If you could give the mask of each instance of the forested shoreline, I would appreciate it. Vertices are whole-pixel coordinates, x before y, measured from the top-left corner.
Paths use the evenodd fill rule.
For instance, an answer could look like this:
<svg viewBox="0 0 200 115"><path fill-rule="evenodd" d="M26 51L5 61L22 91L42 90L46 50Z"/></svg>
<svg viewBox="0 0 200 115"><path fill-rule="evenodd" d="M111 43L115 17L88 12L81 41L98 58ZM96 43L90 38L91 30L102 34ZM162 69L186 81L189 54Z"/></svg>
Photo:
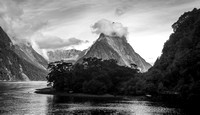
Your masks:
<svg viewBox="0 0 200 115"><path fill-rule="evenodd" d="M118 65L116 61L112 59L108 60L104 60L96 58L85 58L81 64L79 63L73 65L72 63L67 63L63 61L59 61L55 62L49 64L48 69L49 67L50 72L47 77L49 84L52 84L54 89L58 91L72 92L77 93L99 94L107 94L120 95L127 95L144 94L143 89L141 89L142 81L138 81L140 80L138 75L139 70L134 68L122 66ZM132 87L131 84L135 84Z"/></svg>

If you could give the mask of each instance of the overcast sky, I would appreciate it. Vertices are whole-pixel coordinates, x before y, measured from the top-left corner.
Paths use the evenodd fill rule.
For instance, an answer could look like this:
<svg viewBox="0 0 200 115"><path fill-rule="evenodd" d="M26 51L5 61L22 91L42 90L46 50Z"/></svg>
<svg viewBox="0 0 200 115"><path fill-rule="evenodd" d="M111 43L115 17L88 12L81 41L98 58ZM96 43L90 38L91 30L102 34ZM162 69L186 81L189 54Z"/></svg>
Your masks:
<svg viewBox="0 0 200 115"><path fill-rule="evenodd" d="M111 22L118 22L122 26L128 31L127 38L128 41L136 52L140 54L146 61L152 63L161 55L161 51L166 40L169 39L169 35L173 32L171 26L184 12L189 11L196 7L196 8L200 8L200 0L0 0L0 25L9 35L15 43L27 41L32 43L33 47L41 54L45 56L46 50L57 49L66 49L75 48L81 50L88 48L98 37L97 31L95 33L93 29L95 23L102 19L107 20Z"/></svg>

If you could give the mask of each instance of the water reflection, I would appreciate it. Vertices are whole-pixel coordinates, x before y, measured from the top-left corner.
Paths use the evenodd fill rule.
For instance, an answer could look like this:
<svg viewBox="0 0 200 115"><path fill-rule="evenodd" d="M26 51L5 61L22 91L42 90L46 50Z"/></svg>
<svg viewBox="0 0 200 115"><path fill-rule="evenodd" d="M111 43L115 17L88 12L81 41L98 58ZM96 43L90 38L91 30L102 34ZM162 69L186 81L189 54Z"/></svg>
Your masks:
<svg viewBox="0 0 200 115"><path fill-rule="evenodd" d="M94 99L88 98L74 97L56 96L52 96L54 97L48 97L48 103L52 102L52 104L49 104L48 114L49 113L60 114L62 113L69 114L74 114L91 115L108 115L112 114L129 115L131 114L131 111L127 111L124 107L117 106L115 102L119 102L117 100L113 100L111 99L107 100L105 97L105 99L101 99L93 98Z"/></svg>
<svg viewBox="0 0 200 115"><path fill-rule="evenodd" d="M131 101L124 100L106 99L96 99L76 97L52 96L54 97L48 97L48 103L52 103L50 104L49 105L48 112L46 113L62 114L60 113L73 114L92 115L103 115L101 114L110 115L151 115L158 114L158 115L162 114L173 115L177 115L181 114L181 113L180 109L176 108L168 108L164 106L161 106L158 104L147 101L139 101L135 100Z"/></svg>
<svg viewBox="0 0 200 115"><path fill-rule="evenodd" d="M36 115L45 114L67 114L96 115L150 115L155 115L153 114L162 115L179 115L183 114L180 108L173 106L166 106L166 104L159 102L159 103L135 99L129 100L122 100L108 99L89 98L71 97L57 96L37 94L34 93L35 89L40 88L42 88L46 86L46 82L20 82L22 83L14 82L0 82L0 88L1 86L0 93L0 114L32 114Z"/></svg>

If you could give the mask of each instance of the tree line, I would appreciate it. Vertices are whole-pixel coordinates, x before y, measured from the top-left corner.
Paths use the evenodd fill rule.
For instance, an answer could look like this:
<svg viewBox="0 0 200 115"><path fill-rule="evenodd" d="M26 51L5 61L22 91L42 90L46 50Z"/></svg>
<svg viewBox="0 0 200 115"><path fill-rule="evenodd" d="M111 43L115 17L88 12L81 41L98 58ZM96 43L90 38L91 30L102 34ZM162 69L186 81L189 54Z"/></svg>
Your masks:
<svg viewBox="0 0 200 115"><path fill-rule="evenodd" d="M139 73L140 74L138 69L129 67L123 66L118 65L116 60L112 59L106 60L99 59L95 57L91 57L89 58L85 58L82 63L77 63L73 65L72 63L69 63L62 61L53 62L48 64L49 73L47 77L47 81L51 84L56 91L61 91L78 93L99 94L103 94L124 95L139 95L144 93L144 88L145 84L141 78L139 77Z"/></svg>

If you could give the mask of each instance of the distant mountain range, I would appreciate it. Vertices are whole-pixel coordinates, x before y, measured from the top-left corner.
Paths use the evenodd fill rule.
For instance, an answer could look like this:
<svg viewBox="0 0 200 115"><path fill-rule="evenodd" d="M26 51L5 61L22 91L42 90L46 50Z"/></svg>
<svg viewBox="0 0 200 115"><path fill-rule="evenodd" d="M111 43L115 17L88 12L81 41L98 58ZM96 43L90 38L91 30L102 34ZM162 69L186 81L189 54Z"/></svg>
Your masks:
<svg viewBox="0 0 200 115"><path fill-rule="evenodd" d="M69 49L71 50L60 50L48 51L47 53L49 60L49 62L51 62L63 60L70 62L74 62L72 63L76 62L77 58L78 60L79 55L82 51L74 49Z"/></svg>
<svg viewBox="0 0 200 115"><path fill-rule="evenodd" d="M9 37L0 26L0 80L16 81L19 80L25 81L32 80L43 80L47 79L45 77L47 74L47 69L46 71L47 64L48 64L46 60L33 49L31 45L27 43L14 45Z"/></svg>

